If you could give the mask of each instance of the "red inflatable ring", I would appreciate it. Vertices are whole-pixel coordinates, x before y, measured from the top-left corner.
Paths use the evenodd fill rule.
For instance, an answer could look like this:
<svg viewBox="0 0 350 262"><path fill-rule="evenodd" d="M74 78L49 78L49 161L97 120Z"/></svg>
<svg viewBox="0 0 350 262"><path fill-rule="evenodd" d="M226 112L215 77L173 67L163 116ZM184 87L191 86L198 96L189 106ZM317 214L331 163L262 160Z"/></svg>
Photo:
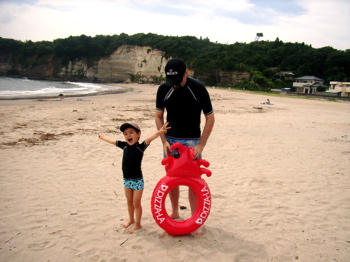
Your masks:
<svg viewBox="0 0 350 262"><path fill-rule="evenodd" d="M177 153L173 158L173 156L163 159L162 163L165 167L167 173L157 184L153 192L151 202L151 208L153 217L158 225L170 235L183 235L190 234L204 224L209 215L211 206L211 195L210 190L205 180L201 178L201 174L206 174L208 177L211 176L211 171L205 168L202 168L201 165L208 167L210 162L202 159L193 160L194 156L193 149L176 142L172 147L172 150L177 149ZM198 206L193 216L186 220L182 221L178 221L173 219L167 214L165 206L166 198L171 189L178 186L187 186L195 191L198 201Z"/></svg>

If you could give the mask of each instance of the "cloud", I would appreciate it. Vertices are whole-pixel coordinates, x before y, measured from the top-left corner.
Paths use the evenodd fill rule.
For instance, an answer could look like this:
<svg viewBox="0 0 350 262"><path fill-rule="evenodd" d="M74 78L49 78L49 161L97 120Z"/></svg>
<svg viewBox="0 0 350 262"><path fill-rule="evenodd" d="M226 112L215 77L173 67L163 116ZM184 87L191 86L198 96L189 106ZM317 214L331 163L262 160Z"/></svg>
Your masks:
<svg viewBox="0 0 350 262"><path fill-rule="evenodd" d="M83 34L93 36L100 34L107 35L126 33L130 35L138 33L152 33L177 36L190 35L203 38L208 37L211 41L223 43L246 42L254 41L257 32L262 32L264 36L262 40L274 41L277 37L285 42L304 42L315 47L330 46L344 50L350 48L349 37L350 21L346 11L350 8L350 1L344 0L285 0L281 1L271 0L186 0L173 1L153 0L64 0L60 1L48 0L24 1L0 1L0 36L14 39L35 41L48 40Z"/></svg>
<svg viewBox="0 0 350 262"><path fill-rule="evenodd" d="M275 23L276 19L279 19L279 17L295 17L300 15L306 12L304 8L294 1L284 0L285 1L261 0L252 0L250 8L244 11L236 12L232 14L237 20L244 24L253 25L270 25Z"/></svg>
<svg viewBox="0 0 350 262"><path fill-rule="evenodd" d="M341 37L345 32L349 32L349 27L350 23L348 16L338 14L344 14L344 10L348 10L350 6L348 2L340 0L332 1L326 1L322 0L316 1L311 0L307 1L302 0L298 0L299 4L304 6L303 7L307 11L297 16L286 17L280 16L269 32L272 33L274 31L279 33L280 38L284 39L290 42L304 42L315 47L332 46L343 49L350 48L349 38L347 36L347 41L342 41Z"/></svg>

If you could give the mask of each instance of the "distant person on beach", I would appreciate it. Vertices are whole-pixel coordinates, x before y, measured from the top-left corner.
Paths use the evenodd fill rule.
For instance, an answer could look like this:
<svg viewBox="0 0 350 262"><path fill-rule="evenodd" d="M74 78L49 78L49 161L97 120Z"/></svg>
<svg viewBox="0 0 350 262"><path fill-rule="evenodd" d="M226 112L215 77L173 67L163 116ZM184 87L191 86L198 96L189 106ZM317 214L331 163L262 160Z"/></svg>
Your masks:
<svg viewBox="0 0 350 262"><path fill-rule="evenodd" d="M178 58L175 58L168 61L165 68L166 82L160 85L157 92L156 101L155 123L157 128L161 128L164 124L165 110L167 117L167 121L172 128L166 133L161 133L161 138L163 145L165 156L171 155L170 149L172 144L179 142L194 149L195 158L201 158L201 154L213 129L215 119L210 97L206 88L202 83L195 79L188 77L188 70L184 61ZM175 219L179 218L179 187L176 187L169 192L172 209L171 218ZM193 190L189 187L189 199L192 215L194 214L197 208L197 196ZM205 124L202 134L200 126L202 111L205 117ZM201 227L191 234L198 236L204 233Z"/></svg>
<svg viewBox="0 0 350 262"><path fill-rule="evenodd" d="M159 130L152 135L148 137L140 144L139 141L141 134L141 129L136 123L125 123L121 125L120 130L123 133L125 141L121 141L110 138L100 133L98 137L102 140L117 146L123 150L122 168L123 172L125 194L127 201L129 220L121 225L127 229L130 225L134 224L133 228L127 233L132 234L137 230L142 229L141 223L142 211L141 200L144 187L144 182L141 168L141 164L144 152L151 142L162 134L165 134L170 127L168 127L168 123L163 124L159 129Z"/></svg>
<svg viewBox="0 0 350 262"><path fill-rule="evenodd" d="M63 94L59 94L59 97L61 101L64 100L64 95Z"/></svg>
<svg viewBox="0 0 350 262"><path fill-rule="evenodd" d="M262 102L261 104L264 104L271 105L271 103L269 99L268 98L266 102Z"/></svg>

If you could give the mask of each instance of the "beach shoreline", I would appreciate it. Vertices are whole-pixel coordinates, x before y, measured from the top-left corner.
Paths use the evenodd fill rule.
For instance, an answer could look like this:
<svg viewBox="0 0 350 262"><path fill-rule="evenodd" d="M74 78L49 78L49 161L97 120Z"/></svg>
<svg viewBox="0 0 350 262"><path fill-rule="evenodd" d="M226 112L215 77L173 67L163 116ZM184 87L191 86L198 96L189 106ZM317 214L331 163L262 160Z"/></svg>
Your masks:
<svg viewBox="0 0 350 262"><path fill-rule="evenodd" d="M0 146L1 184L1 246L0 261L143 261L147 259L157 261L350 261L350 182L349 178L350 162L350 103L321 100L295 99L283 96L271 96L208 87L214 108L216 120L213 132L203 152L203 158L210 162L211 178L203 177L209 185L212 195L212 210L204 226L205 236L195 237L190 235L177 237L167 235L154 221L150 209L150 203L153 190L159 179L165 175L164 167L160 163L162 159L162 145L160 139L154 140L145 153L142 167L145 181L145 188L142 201L143 207L142 229L131 236L119 225L128 217L122 182L120 150L99 140L97 134L102 132L118 139L123 139L118 127L124 122L135 121L141 126L143 139L155 131L154 114L157 85L137 84L117 84L129 88L132 92L84 97L80 100L70 96L58 103L58 99L0 100L1 140ZM180 205L188 206L184 191ZM260 104L271 99L272 105Z"/></svg>
<svg viewBox="0 0 350 262"><path fill-rule="evenodd" d="M27 79L4 77L0 77L0 100L11 100L54 99L62 96L67 97L74 97L78 98L81 97L123 93L131 91L126 87L122 87L115 83L104 83L82 82L61 81L45 80L39 80Z"/></svg>

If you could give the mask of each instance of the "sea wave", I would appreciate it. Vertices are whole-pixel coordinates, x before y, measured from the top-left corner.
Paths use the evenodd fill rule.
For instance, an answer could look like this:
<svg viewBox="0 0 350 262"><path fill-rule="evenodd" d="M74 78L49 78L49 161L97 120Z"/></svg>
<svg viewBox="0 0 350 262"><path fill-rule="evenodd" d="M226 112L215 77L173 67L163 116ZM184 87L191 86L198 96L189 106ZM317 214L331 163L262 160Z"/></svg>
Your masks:
<svg viewBox="0 0 350 262"><path fill-rule="evenodd" d="M48 81L34 80L24 79L8 78L0 78L0 99L24 99L47 98L52 98L57 97L61 94L67 97L83 96L118 93L126 92L129 89L114 85L96 83L74 82L60 82Z"/></svg>

